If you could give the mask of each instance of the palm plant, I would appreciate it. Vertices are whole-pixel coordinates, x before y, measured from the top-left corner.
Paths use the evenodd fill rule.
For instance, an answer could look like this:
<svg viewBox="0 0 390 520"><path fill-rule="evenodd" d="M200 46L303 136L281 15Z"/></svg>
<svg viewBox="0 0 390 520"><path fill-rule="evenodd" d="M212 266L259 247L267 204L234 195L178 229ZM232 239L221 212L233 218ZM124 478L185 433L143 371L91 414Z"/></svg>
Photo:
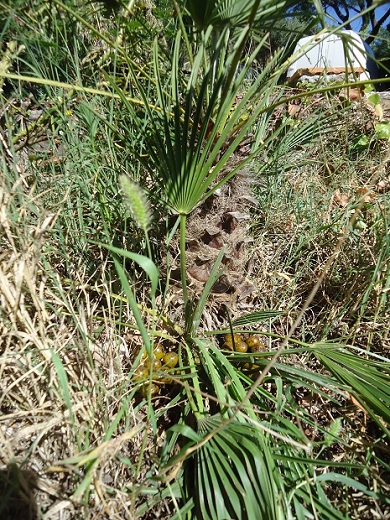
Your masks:
<svg viewBox="0 0 390 520"><path fill-rule="evenodd" d="M253 52L244 57L245 45L256 23L266 29L293 4L286 2L261 4L257 1L211 3L188 2L187 7L197 26L196 37L191 42L178 10L180 26L174 42L170 64L161 58L157 40L153 48L151 82L133 69L132 82L146 109L140 113L122 92L122 100L131 116L131 122L146 132L142 145L142 156L153 181L153 190L158 184L164 206L177 217L180 228L180 261L185 320L181 348L181 365L187 374L181 382L183 395L188 401L179 423L168 432L159 479L171 489L170 483L175 476L174 494L182 499L175 517L211 519L228 518L303 518L320 513L322 518L344 518L332 508L316 478L314 468L307 473L313 451L311 443L293 423L260 402L265 398L276 405L274 394L260 387L264 374L280 388L291 385L297 378L316 395L324 386L337 393L345 391L357 379L343 375L338 363L331 363L338 357L325 348L312 350L335 377L318 376L308 370L295 372L290 365L277 364L277 371L269 371L272 364L270 355L228 358L211 342L200 338L198 331L204 306L213 284L221 274L222 250L198 301L193 302L187 288L186 257L186 223L191 212L228 181L264 147L284 133L283 125L270 136L265 133L274 108L284 102L283 93L276 88L285 69L277 53L248 88L243 88L246 74L260 51L266 44L266 38L260 38ZM330 129L334 123L326 116L315 118L288 135L287 141L301 144L317 135L324 120ZM230 159L246 136L257 124L257 130L250 153L231 166ZM239 370L245 362L265 369L250 391L251 380ZM372 390L368 379L374 374L368 369L359 392L355 394L358 399ZM331 431L323 430L325 438L321 446L336 441L337 422ZM362 398L368 409L373 404L384 418L388 412L376 402ZM173 447L184 438L188 441L176 456L172 457ZM288 417L294 415L294 405L285 403L282 408ZM194 415L197 427L193 429L187 424L189 415ZM258 405L268 419L262 422L255 410ZM262 316L250 316L247 323L260 323ZM191 64L188 78L182 68L183 62ZM286 360L292 349L279 352ZM155 93L155 102L150 104L151 92ZM311 345L302 345L303 350L311 351ZM389 399L385 391L378 399ZM203 398L206 387L208 398ZM164 72L170 71L170 79Z"/></svg>
<svg viewBox="0 0 390 520"><path fill-rule="evenodd" d="M169 277L162 277L152 258L152 234L149 208L142 191L125 177L121 177L121 188L145 237L148 252L144 255L105 245L113 253L124 295L112 295L129 305L135 321L131 326L142 345L127 376L131 396L121 406L100 447L64 461L71 469L85 467L85 472L74 496L88 495L95 470L119 423L128 428L127 408L138 388L146 395L138 394L138 411L147 402L146 424L151 427L154 440L159 436L159 421L165 410L155 410L152 400L152 385L161 376L178 384L169 405L181 410L178 420L167 432L163 443L158 475L147 474L141 491L152 498L140 505L136 512L138 518L163 499L170 498L176 510L173 518L219 519L232 518L311 518L338 519L346 517L331 506L323 487L340 483L353 486L379 500L379 495L363 486L356 478L368 471L366 464L320 460L321 453L338 440L341 424L339 417L330 424L319 424L296 400L297 389L332 403L351 395L386 434L389 421L389 365L381 358L365 352L368 362L362 368L352 350L335 343L312 344L269 333L281 346L277 352L241 353L223 351L217 347L213 337L227 333L257 333L257 325L278 317L278 312L255 312L231 322L229 328L209 331L202 335L201 318L212 287L222 272L223 248L199 298L191 295L187 286L186 249L187 220L191 212L231 179L244 165L263 152L268 154L269 162L277 165L290 149L314 138L325 128L334 129L334 122L325 113L292 130L286 122L269 134L267 128L274 108L285 101L283 90L276 87L287 66L277 52L249 86L245 75L268 40L264 35L257 35L255 48L247 57L243 49L256 28L269 29L295 3L252 0L233 1L219 0L212 2L187 1L186 7L196 23L196 31L187 31L180 9L175 2L179 26L169 59L162 53L156 39L151 54L151 70L120 53L130 70L132 97L111 78L114 92L102 92L121 104L119 110L129 118L128 136L136 127L143 140L136 156L146 167L150 199L157 191L163 211L175 215L176 221L168 240L180 226L180 254L184 323L175 324L164 315L164 295L169 294L169 288L160 289ZM148 374L140 381L134 377L145 349L150 360L153 356L155 345L160 336L178 346L179 370L156 369L151 363ZM147 296L140 296L129 279L122 258L140 267L147 275ZM52 355L67 409L72 409L65 368L58 356ZM254 134L250 153L235 163L230 159L249 132ZM296 355L319 360L329 373L324 374L297 362ZM131 440L140 430L136 426L123 437ZM319 431L318 439L310 439L307 430ZM133 490L133 511L140 490ZM189 75L182 68L184 62L191 64ZM106 125L115 133L111 120ZM335 472L340 468L349 475Z"/></svg>
<svg viewBox="0 0 390 520"><path fill-rule="evenodd" d="M170 84L164 83L160 73L158 46L154 48L153 61L159 111L148 108L148 95L141 82L134 78L147 110L149 133L145 142L154 180L160 183L165 203L179 217L181 234L180 247L182 289L185 303L189 302L186 284L186 219L196 206L202 203L258 153L266 138L264 130L272 113L272 107L282 102L273 92L283 71L278 56L271 60L237 102L246 73L266 40L261 40L253 53L245 59L242 69L238 71L245 42L255 18L267 25L287 4L268 10L257 2L230 3L217 1L212 7L189 2L188 7L199 27L194 51L188 52L188 39L186 59L192 64L187 82L180 71L180 63L184 60L181 40L184 35L179 32L174 47L171 67L172 75ZM190 440L182 450L162 468L162 481L169 482L172 475L181 475L183 508L176 513L178 518L183 514L198 518L286 518L320 514L322 518L343 518L329 503L319 482L337 481L335 474L321 479L312 487L316 479L314 470L307 474L312 452L310 442L294 426L269 409L267 430L254 411L256 400L248 401L248 380L243 380L234 362L229 361L213 344L198 338L197 331L202 310L212 284L219 275L222 251L193 313L186 312L183 364L192 375L184 387L190 405L179 424L170 431L167 453L181 436ZM355 359L352 354L328 350L325 344L323 349L313 351L335 377L328 379L306 370L300 373L300 380L316 394L324 385L337 392L351 390L369 412L386 420L389 398L383 383L372 399L372 380L379 381L375 361L358 375L352 370L343 373L341 358ZM259 121L258 132L251 153L228 171L229 159L250 129ZM288 140L302 142L313 138L319 128L311 122L288 135ZM205 384L218 404L211 416L202 394ZM278 365L278 370L284 372L282 386L296 378L291 367ZM335 442L338 423L334 423L333 432L324 430L324 444ZM191 411L197 419L197 430L190 429L186 423L186 415ZM268 372L270 356L254 360ZM260 378L249 394L265 396L259 386ZM244 29L235 33L234 25L240 26L245 20L249 25ZM278 432L283 432L282 441L275 445ZM253 357L240 359L241 363L254 361ZM354 481L346 478L343 483L351 486ZM269 377L276 382L277 376L272 371ZM224 26L228 19L233 28ZM269 392L266 399L275 400ZM138 120L133 110L133 120Z"/></svg>
<svg viewBox="0 0 390 520"><path fill-rule="evenodd" d="M182 22L173 47L171 63L167 64L160 56L158 44L154 43L152 85L140 78L139 71L133 69L133 81L145 107L145 113L140 113L122 92L122 99L131 115L132 122L141 130L147 129L139 156L145 157L147 170L152 172L153 182L160 186L165 206L180 219L180 243L181 277L185 307L189 304L186 275L186 223L188 215L227 182L259 153L259 149L265 146L267 123L272 116L272 108L283 102L282 92L276 88L285 69L280 60L281 53L277 53L260 72L250 88L243 89L246 75L261 49L266 45L267 36L260 38L251 55L245 56L244 48L255 23L261 24L263 30L292 5L292 2L281 2L275 5L268 4L259 8L259 2L218 2L211 4L189 3L187 7L199 25L195 40L191 45ZM248 133L254 128L256 122L257 130L251 152L232 165L231 158ZM187 61L192 68L187 79L182 69L182 64ZM318 131L319 125L319 121L310 125L311 137ZM150 102L151 87L155 88L156 104L152 106ZM160 72L168 67L171 75L169 82ZM271 138L275 138L284 130L280 127ZM191 333L192 322L187 322L186 331Z"/></svg>
<svg viewBox="0 0 390 520"><path fill-rule="evenodd" d="M158 44L154 43L152 85L134 70L133 81L146 109L142 114L122 94L122 99L130 114L132 122L146 131L142 149L147 169L160 188L164 205L177 216L180 227L181 278L185 312L184 335L182 339L181 364L189 374L180 384L188 402L180 422L169 431L165 448L165 464L161 467L160 480L170 486L171 478L176 477L175 495L181 497L182 505L175 517L218 518L304 518L316 511L323 518L343 518L331 507L319 483L314 485L315 471L308 480L307 475L312 449L308 440L294 425L269 408L265 424L256 413L256 396L275 402L274 394L261 390L260 381L248 392L249 381L237 367L237 359L229 359L210 342L199 338L198 331L202 312L213 284L221 274L222 250L198 301L192 303L187 287L186 260L186 222L191 212L228 181L267 144L266 128L274 107L285 100L276 87L284 70L277 53L248 88L242 89L246 74L267 39L262 37L251 54L243 58L243 50L255 22L267 27L291 5L286 3L261 5L256 2L216 2L212 4L189 2L187 7L199 29L192 43L182 22L173 46L172 59L168 65L160 56ZM304 371L299 375L311 391L318 393L318 385L343 392L345 388L332 379ZM302 143L315 137L324 118L315 118L287 136L289 141ZM230 167L230 157L257 122L257 133L250 153ZM238 364L255 362L267 373L270 362L270 355L260 358L242 357ZM329 352L314 351L337 378L341 373L337 367L331 367ZM284 374L278 385L293 381L296 375L292 369L277 365ZM171 451L181 437L189 440L177 455L171 459ZM194 414L197 424L196 430L187 425L189 414ZM180 65L189 61L191 69L187 79ZM324 430L325 443L334 442L335 435ZM204 387L215 404L210 408L204 397ZM269 139L274 140L284 132L283 125ZM250 316L247 323L260 322L261 316ZM151 88L155 91L156 102L151 106L150 97ZM165 69L170 70L170 80L160 71ZM293 407L287 406L286 413L294 415ZM269 380L279 380L272 371ZM274 440L281 438L276 447Z"/></svg>

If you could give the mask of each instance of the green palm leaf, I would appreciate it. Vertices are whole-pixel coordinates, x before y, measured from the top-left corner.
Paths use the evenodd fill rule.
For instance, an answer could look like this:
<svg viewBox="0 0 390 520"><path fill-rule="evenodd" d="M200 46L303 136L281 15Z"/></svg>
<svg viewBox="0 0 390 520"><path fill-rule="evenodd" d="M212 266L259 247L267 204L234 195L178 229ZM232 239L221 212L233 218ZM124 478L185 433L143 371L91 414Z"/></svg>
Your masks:
<svg viewBox="0 0 390 520"><path fill-rule="evenodd" d="M335 345L333 349L317 349L323 345L315 344L313 350L316 356L333 375L341 382L351 388L350 392L353 396L362 406L377 424L388 432L387 428L390 424L390 362L385 362L377 358L367 350L364 357L348 350L341 346Z"/></svg>
<svg viewBox="0 0 390 520"><path fill-rule="evenodd" d="M171 428L169 438L173 435L186 437L189 441L168 465L168 470L178 464L183 465L183 501L193 503L195 511L190 518L207 519L232 518L295 518L304 520L311 517L314 510L324 519L340 520L344 517L333 508L322 488L324 484L317 481L317 464L302 432L289 417L294 416L296 412L293 402L278 403L278 396L274 396L260 386L245 407L233 419L232 414L246 396L248 383L253 384L231 361L236 356L245 359L243 355L233 354L227 356L211 343L194 338L193 345L198 351L203 370L191 370L192 388L186 390L194 396L189 401L197 420L198 428L196 432L184 424ZM321 394L323 387L337 393L336 379L283 363L277 363L268 377L268 382L281 380L280 391L287 392L289 385L301 385ZM265 368L272 353L263 353L264 357L249 355L247 359ZM200 393L205 387L210 395L210 402ZM268 407L266 402L274 402L277 408ZM260 421L258 414L259 408L264 412ZM300 416L310 424L310 416ZM320 465L333 465L327 461L320 461ZM351 478L347 485L353 486L354 482ZM207 409L214 415L207 416ZM343 383L342 390L347 388ZM319 430L326 434L327 430Z"/></svg>
<svg viewBox="0 0 390 520"><path fill-rule="evenodd" d="M145 105L146 114L140 115L130 103L123 99L141 132L145 129L145 116L147 120L147 133L145 140L148 170L153 172L153 178L160 184L166 203L176 214L187 215L230 178L258 152L255 150L227 173L223 172L233 154L246 136L261 113L272 115L267 111L268 98L261 95L260 85L266 83L270 90L277 84L280 73L271 75L272 64L268 65L259 75L256 81L243 96L241 101L237 101L245 72L255 58L264 41L262 41L248 59L244 68L237 77L236 72L241 55L242 43L247 35L245 30L236 40L232 51L227 52L230 46L228 29L222 32L217 41L213 42L212 30L208 29L204 35L193 62L191 73L184 88L180 64L182 59L181 32L178 33L172 57L170 85L165 84L161 76L161 66L157 42L155 43L153 60L157 89L157 110L149 104L150 93L135 73L133 78ZM214 49L209 60L205 59L212 43Z"/></svg>
<svg viewBox="0 0 390 520"><path fill-rule="evenodd" d="M280 497L281 493L280 483L276 476L274 463L268 447L264 439L252 425L236 421L223 426L223 419L218 415L199 421L199 432L205 436L215 432L208 441L200 447L196 453L194 463L194 479L193 483L198 492L193 496L195 505L196 518L207 520L256 518L261 519L283 519L284 515ZM187 466L186 471L192 471L193 467Z"/></svg>
<svg viewBox="0 0 390 520"><path fill-rule="evenodd" d="M246 24L249 18L253 15L255 21L261 21L263 31L267 30L276 20L280 20L280 12L285 13L294 6L300 5L296 1L286 0L280 0L276 2L272 0L235 0L188 0L186 7L190 13L192 18L199 29L212 25L218 28L222 28L228 25L231 27L240 27ZM255 9L255 13L251 12Z"/></svg>

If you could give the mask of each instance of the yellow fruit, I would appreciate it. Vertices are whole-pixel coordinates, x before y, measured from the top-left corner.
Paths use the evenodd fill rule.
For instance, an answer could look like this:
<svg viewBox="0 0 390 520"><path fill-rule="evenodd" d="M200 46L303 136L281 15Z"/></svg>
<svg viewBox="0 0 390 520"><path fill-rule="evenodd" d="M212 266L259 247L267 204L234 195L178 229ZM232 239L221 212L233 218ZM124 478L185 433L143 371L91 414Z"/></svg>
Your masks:
<svg viewBox="0 0 390 520"><path fill-rule="evenodd" d="M246 353L248 349L248 345L247 344L244 340L240 339L236 341L234 347L235 347L235 351L241 353Z"/></svg>
<svg viewBox="0 0 390 520"><path fill-rule="evenodd" d="M242 341L243 341L240 335L236 334L232 335L233 334L226 334L224 337L224 343L223 348L230 350L233 350L235 345L239 342Z"/></svg>
<svg viewBox="0 0 390 520"><path fill-rule="evenodd" d="M139 366L135 371L133 374L132 379L136 382L143 381L149 377L149 372L147 368L143 366Z"/></svg>
<svg viewBox="0 0 390 520"><path fill-rule="evenodd" d="M144 364L149 368L153 368L151 369L156 370L160 369L162 364L160 360L155 357L153 357L152 360L148 359L149 360L146 360Z"/></svg>
<svg viewBox="0 0 390 520"><path fill-rule="evenodd" d="M157 343L153 348L153 352L154 356L158 359L162 359L166 353L164 347L159 343Z"/></svg>
<svg viewBox="0 0 390 520"><path fill-rule="evenodd" d="M148 354L146 350L144 350L141 355L141 362L145 361L148 357ZM138 350L136 355L138 356L140 354L141 350Z"/></svg>
<svg viewBox="0 0 390 520"><path fill-rule="evenodd" d="M266 350L266 346L264 344L260 339L258 336L252 335L253 336L249 336L246 340L246 342L251 352L261 352Z"/></svg>
<svg viewBox="0 0 390 520"><path fill-rule="evenodd" d="M144 396L151 394L151 396L155 396L159 394L160 390L160 386L154 383L151 384L151 385L148 383L144 383L146 384L142 385L140 390Z"/></svg>
<svg viewBox="0 0 390 520"><path fill-rule="evenodd" d="M162 376L164 377L159 377L158 382L162 384L168 384L173 383L173 381L171 377L166 377Z"/></svg>
<svg viewBox="0 0 390 520"><path fill-rule="evenodd" d="M171 351L165 354L162 360L164 364L165 365L170 368L174 368L178 363L179 359L179 357L177 353Z"/></svg>

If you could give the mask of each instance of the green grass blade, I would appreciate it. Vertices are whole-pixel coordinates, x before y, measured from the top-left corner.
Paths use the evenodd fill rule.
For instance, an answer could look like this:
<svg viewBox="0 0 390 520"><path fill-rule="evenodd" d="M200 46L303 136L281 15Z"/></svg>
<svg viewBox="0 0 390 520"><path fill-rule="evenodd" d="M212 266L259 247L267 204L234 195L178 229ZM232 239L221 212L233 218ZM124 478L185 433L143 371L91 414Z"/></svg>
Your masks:
<svg viewBox="0 0 390 520"><path fill-rule="evenodd" d="M150 337L139 310L137 301L133 291L129 283L128 278L123 268L121 263L118 259L114 257L114 261L116 269L118 273L122 287L125 293L130 307L137 325L142 337L143 343L150 358L152 357L152 350L151 341Z"/></svg>
<svg viewBox="0 0 390 520"><path fill-rule="evenodd" d="M70 418L74 424L74 416L72 410L72 403L70 395L69 385L69 381L67 375L67 373L59 355L55 351L50 351L52 359L55 369L57 373L60 391L61 391L62 397L69 412Z"/></svg>
<svg viewBox="0 0 390 520"><path fill-rule="evenodd" d="M209 298L212 288L219 277L223 274L223 270L219 270L225 253L226 248L224 246L220 251L216 260L210 272L210 275L206 282L204 286L200 297L197 303L193 312L190 317L190 321L188 324L187 329L194 338L196 335L205 306Z"/></svg>
<svg viewBox="0 0 390 520"><path fill-rule="evenodd" d="M113 253L120 256L127 258L137 263L145 272L148 276L151 282L151 299L153 300L155 296L158 285L159 279L159 273L158 269L154 263L151 259L145 256L106 244L98 244L107 249Z"/></svg>

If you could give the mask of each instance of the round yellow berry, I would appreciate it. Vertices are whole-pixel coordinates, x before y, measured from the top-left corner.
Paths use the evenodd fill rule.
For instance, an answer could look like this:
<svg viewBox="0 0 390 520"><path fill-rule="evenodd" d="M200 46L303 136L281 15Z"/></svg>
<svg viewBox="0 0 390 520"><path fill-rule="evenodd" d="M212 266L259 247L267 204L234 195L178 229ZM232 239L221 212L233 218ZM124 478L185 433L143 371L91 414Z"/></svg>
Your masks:
<svg viewBox="0 0 390 520"><path fill-rule="evenodd" d="M149 376L149 372L147 368L143 366L139 366L134 372L132 377L133 381L138 382L146 380Z"/></svg>
<svg viewBox="0 0 390 520"><path fill-rule="evenodd" d="M155 357L153 357L152 360L147 360L145 363L146 365L154 370L156 370L160 369L162 365L161 360Z"/></svg>
<svg viewBox="0 0 390 520"><path fill-rule="evenodd" d="M172 351L165 354L162 360L165 366L170 367L168 368L173 368L178 364L179 358L178 354Z"/></svg>
<svg viewBox="0 0 390 520"><path fill-rule="evenodd" d="M140 390L144 396L148 396L150 392L151 397L152 396L155 396L159 394L160 390L160 386L154 383L150 384L148 383L144 383L146 384L142 385Z"/></svg>
<svg viewBox="0 0 390 520"><path fill-rule="evenodd" d="M234 346L242 340L241 336L237 334L226 334L224 337L224 341L223 348L226 349L230 350L234 350Z"/></svg>
<svg viewBox="0 0 390 520"><path fill-rule="evenodd" d="M166 353L164 348L161 343L157 343L153 348L153 353L156 359L162 359Z"/></svg>
<svg viewBox="0 0 390 520"><path fill-rule="evenodd" d="M246 353L248 349L248 346L246 342L240 338L237 342L236 340L234 347L235 347L235 351L241 353Z"/></svg>
<svg viewBox="0 0 390 520"><path fill-rule="evenodd" d="M266 346L265 345L260 339L258 336L252 335L253 336L249 336L246 340L246 342L251 352L255 353L256 352L261 352L266 350Z"/></svg>

